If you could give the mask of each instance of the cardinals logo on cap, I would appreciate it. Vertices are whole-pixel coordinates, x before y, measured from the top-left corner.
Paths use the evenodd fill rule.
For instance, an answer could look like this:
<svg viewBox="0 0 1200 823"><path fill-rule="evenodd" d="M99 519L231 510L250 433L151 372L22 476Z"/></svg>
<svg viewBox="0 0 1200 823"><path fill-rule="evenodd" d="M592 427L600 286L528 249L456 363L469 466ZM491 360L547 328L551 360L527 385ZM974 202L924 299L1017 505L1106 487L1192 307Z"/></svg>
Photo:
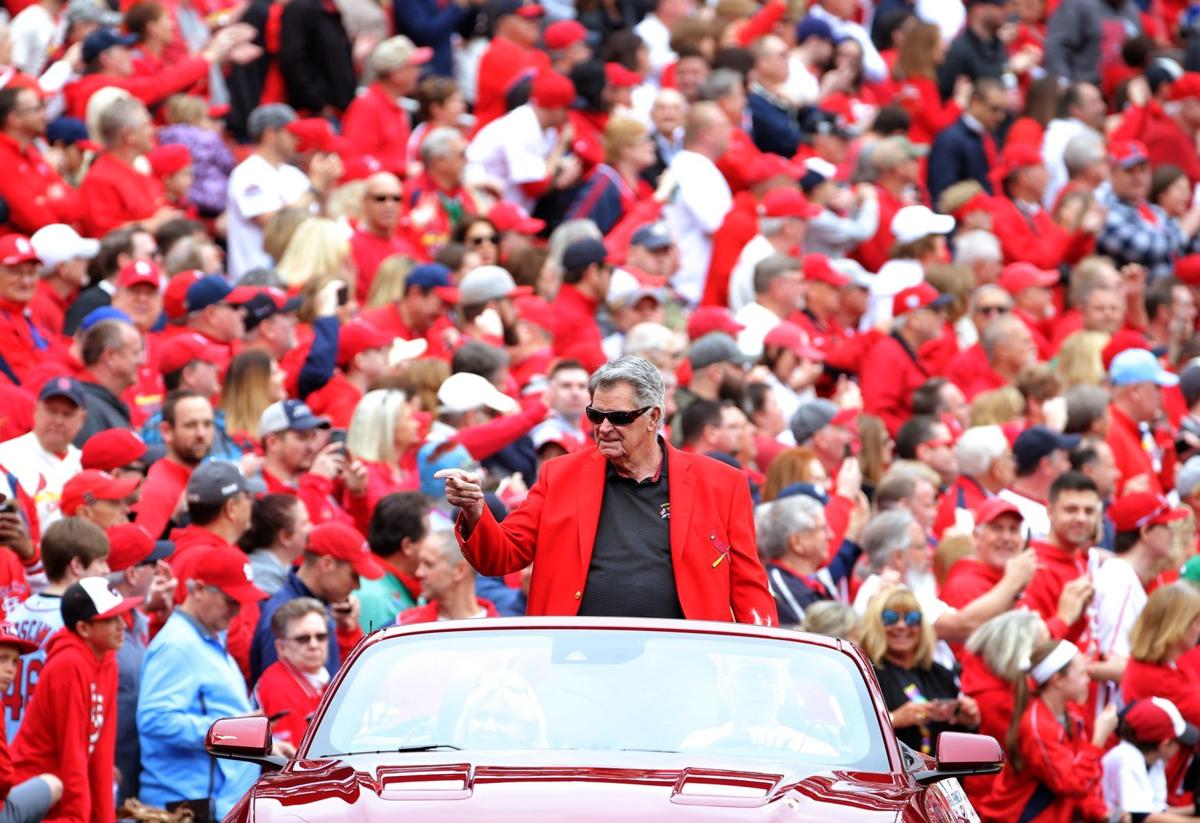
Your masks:
<svg viewBox="0 0 1200 823"><path fill-rule="evenodd" d="M64 377L59 377L56 382L56 386L59 390L66 391L71 389L71 384L70 380Z"/></svg>
<svg viewBox="0 0 1200 823"><path fill-rule="evenodd" d="M19 237L16 244L19 252L23 254L29 254L33 253L33 248L31 243L26 237Z"/></svg>
<svg viewBox="0 0 1200 823"><path fill-rule="evenodd" d="M919 297L916 295L909 295L905 301L906 306L910 309L916 308L919 304Z"/></svg>
<svg viewBox="0 0 1200 823"><path fill-rule="evenodd" d="M247 562L243 567L243 571L247 582L253 583L253 573L251 565Z"/></svg>

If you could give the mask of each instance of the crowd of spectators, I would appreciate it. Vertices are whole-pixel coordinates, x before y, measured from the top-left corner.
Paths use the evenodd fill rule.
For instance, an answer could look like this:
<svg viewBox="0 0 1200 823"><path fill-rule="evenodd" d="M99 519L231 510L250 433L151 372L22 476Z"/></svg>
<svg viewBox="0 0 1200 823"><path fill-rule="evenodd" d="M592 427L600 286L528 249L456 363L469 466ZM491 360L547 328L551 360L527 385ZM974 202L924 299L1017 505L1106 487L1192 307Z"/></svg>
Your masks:
<svg viewBox="0 0 1200 823"><path fill-rule="evenodd" d="M147 1L6 0L0 23L0 471L0 669L6 737L0 739L0 820L111 820L127 798L209 819L226 814L258 774L251 764L210 760L202 744L211 720L258 710L272 718L277 751L292 754L330 678L366 631L414 622L525 614L530 572L483 577L463 558L440 470L478 471L496 520L523 503L546 461L593 447L588 377L627 354L648 359L665 381L664 440L738 468L752 491L758 551L782 624L851 639L872 659L899 739L928 754L944 729L983 730L1008 748L1003 773L964 781L984 821L1194 820L1200 711L1200 337L1200 16L1187 0L345 0Z"/></svg>

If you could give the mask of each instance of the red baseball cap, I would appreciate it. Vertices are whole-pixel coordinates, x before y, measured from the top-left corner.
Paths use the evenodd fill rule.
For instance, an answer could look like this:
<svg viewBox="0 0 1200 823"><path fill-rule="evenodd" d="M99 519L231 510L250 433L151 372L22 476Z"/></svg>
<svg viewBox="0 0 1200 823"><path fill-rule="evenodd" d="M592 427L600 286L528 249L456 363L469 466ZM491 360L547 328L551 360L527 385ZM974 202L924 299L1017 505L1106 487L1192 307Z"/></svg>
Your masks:
<svg viewBox="0 0 1200 823"><path fill-rule="evenodd" d="M576 20L562 20L549 24L543 32L543 41L547 50L555 51L564 49L576 43L586 40L588 32L586 28Z"/></svg>
<svg viewBox="0 0 1200 823"><path fill-rule="evenodd" d="M249 604L267 599L269 596L253 585L253 573L246 554L230 546L214 546L201 554L191 574L191 579L216 587L227 596L242 604Z"/></svg>
<svg viewBox="0 0 1200 823"><path fill-rule="evenodd" d="M948 304L952 299L950 295L940 294L933 286L926 282L921 282L915 286L902 290L893 297L893 317L899 317L911 311L926 308L937 308Z"/></svg>
<svg viewBox="0 0 1200 823"><path fill-rule="evenodd" d="M831 265L829 259L826 255L813 253L805 255L803 259L803 275L806 280L825 283L837 288L843 288L851 282L849 278L834 269Z"/></svg>
<svg viewBox="0 0 1200 823"><path fill-rule="evenodd" d="M383 568L376 560L368 545L359 532L351 526L338 522L327 522L314 527L309 535L306 551L348 562L360 576L369 579L381 579L384 574Z"/></svg>
<svg viewBox="0 0 1200 823"><path fill-rule="evenodd" d="M29 262L41 262L30 239L23 235L14 233L0 236L0 266L14 266Z"/></svg>
<svg viewBox="0 0 1200 823"><path fill-rule="evenodd" d="M1020 510L1015 504L1002 498L993 496L985 498L975 509L975 520L977 525L989 524L1004 514L1015 514L1019 520L1023 520Z"/></svg>
<svg viewBox="0 0 1200 823"><path fill-rule="evenodd" d="M779 155L767 152L763 152L756 155L748 162L744 170L744 175L748 185L757 185L779 176L786 176L798 181L805 175L805 169L803 164L794 163Z"/></svg>
<svg viewBox="0 0 1200 823"><path fill-rule="evenodd" d="M1187 722L1172 701L1161 697L1151 697L1133 701L1123 709L1120 716L1125 725L1133 732L1137 743L1146 744L1157 744L1178 739L1185 747L1194 748L1200 738L1200 731L1192 724Z"/></svg>
<svg viewBox="0 0 1200 823"><path fill-rule="evenodd" d="M163 295L164 312L169 319L179 319L184 317L188 312L186 300L187 291L195 283L205 275L197 270L189 270L174 275L168 282Z"/></svg>
<svg viewBox="0 0 1200 823"><path fill-rule="evenodd" d="M984 212L991 213L993 210L993 198L982 191L977 193L953 211L950 213L959 223L969 215L976 212Z"/></svg>
<svg viewBox="0 0 1200 823"><path fill-rule="evenodd" d="M1170 84L1167 97L1169 101L1177 101L1192 98L1200 97L1200 73L1194 72L1185 72L1176 80Z"/></svg>
<svg viewBox="0 0 1200 823"><path fill-rule="evenodd" d="M161 288L163 277L162 270L152 261L138 259L125 264L119 271L117 279L117 285L122 288L129 288L139 285L153 285L156 289Z"/></svg>
<svg viewBox="0 0 1200 823"><path fill-rule="evenodd" d="M570 79L559 73L548 69L544 69L534 76L530 100L532 104L541 108L550 109L567 108L575 101L576 91L574 84Z"/></svg>
<svg viewBox="0 0 1200 823"><path fill-rule="evenodd" d="M713 332L722 332L736 337L739 333L745 329L745 325L737 321L727 308L718 306L701 306L694 311L688 319L686 331L689 339L694 340Z"/></svg>
<svg viewBox="0 0 1200 823"><path fill-rule="evenodd" d="M1184 284L1194 286L1200 286L1200 254L1192 254L1182 256L1176 259L1174 272L1177 279Z"/></svg>
<svg viewBox="0 0 1200 823"><path fill-rule="evenodd" d="M147 451L147 446L139 435L127 429L113 428L100 431L88 439L82 448L81 457L81 468L108 472L127 466L141 459Z"/></svg>
<svg viewBox="0 0 1200 823"><path fill-rule="evenodd" d="M497 18L507 14L513 14L528 19L539 19L544 16L546 10L539 4L530 0L499 0L489 4L489 10L492 16Z"/></svg>
<svg viewBox="0 0 1200 823"><path fill-rule="evenodd" d="M116 478L106 472L95 470L85 470L69 479L64 486L60 502L61 511L67 516L74 516L80 506L100 500L114 501L126 499L136 490L142 478L136 475L120 478Z"/></svg>
<svg viewBox="0 0 1200 823"><path fill-rule="evenodd" d="M796 356L809 361L820 362L825 361L825 354L812 344L806 332L796 324L784 321L772 328L765 336L763 342L765 346L781 346L793 352Z"/></svg>
<svg viewBox="0 0 1200 823"><path fill-rule="evenodd" d="M192 159L188 148L181 144L166 144L155 147L146 156L154 175L161 179L177 172L191 165Z"/></svg>
<svg viewBox="0 0 1200 823"><path fill-rule="evenodd" d="M1133 329L1122 328L1113 334L1101 353L1102 363L1107 372L1110 368L1113 360L1118 354L1130 349L1149 349L1151 345L1142 333Z"/></svg>
<svg viewBox="0 0 1200 823"><path fill-rule="evenodd" d="M294 119L284 127L298 138L296 152L301 153L312 151L323 153L341 153L348 145L346 140L335 134L328 120L318 117Z"/></svg>
<svg viewBox="0 0 1200 823"><path fill-rule="evenodd" d="M358 354L371 349L387 347L391 345L394 335L371 324L364 320L359 319L343 325L339 331L338 342L337 363L341 366L347 364Z"/></svg>
<svg viewBox="0 0 1200 823"><path fill-rule="evenodd" d="M65 627L73 631L77 622L101 620L121 615L132 610L142 603L143 597L122 597L113 584L103 577L94 576L83 578L70 585L63 594L60 606Z"/></svg>
<svg viewBox="0 0 1200 823"><path fill-rule="evenodd" d="M520 319L537 326L552 334L556 326L554 310L544 298L536 295L527 295L514 299L513 303Z"/></svg>
<svg viewBox="0 0 1200 823"><path fill-rule="evenodd" d="M1114 141L1109 143L1108 150L1110 163L1126 170L1140 164L1149 162L1149 155L1146 147L1141 141Z"/></svg>
<svg viewBox="0 0 1200 823"><path fill-rule="evenodd" d="M107 562L111 572L119 572L140 564L165 559L172 553L174 544L167 541L156 541L144 527L134 523L125 523L109 527L106 531L109 541L110 549Z"/></svg>
<svg viewBox="0 0 1200 823"><path fill-rule="evenodd" d="M1050 288L1057 284L1061 278L1056 270L1043 270L1027 262L1015 262L1004 267L998 285L1012 295L1016 295L1028 288L1035 287Z"/></svg>
<svg viewBox="0 0 1200 823"><path fill-rule="evenodd" d="M805 219L815 217L821 213L821 209L810 203L798 189L787 187L775 189L767 193L758 208L758 215L768 217L789 217Z"/></svg>
<svg viewBox="0 0 1200 823"><path fill-rule="evenodd" d="M520 234L531 236L536 235L544 229L546 225L545 221L531 217L527 211L518 204L507 201L498 201L488 212L486 216L498 232L515 231Z"/></svg>
<svg viewBox="0 0 1200 823"><path fill-rule="evenodd" d="M38 650L41 647L35 642L22 638L18 633L16 626L4 619L0 624L0 646L8 646L16 648L19 654L28 654Z"/></svg>
<svg viewBox="0 0 1200 823"><path fill-rule="evenodd" d="M174 336L165 341L160 348L158 362L160 373L166 375L183 368L196 360L206 361L222 367L226 359L226 351L210 342L202 336L194 333L186 333Z"/></svg>
<svg viewBox="0 0 1200 823"><path fill-rule="evenodd" d="M1028 143L1018 142L1010 142L1004 148L994 173L994 179L1002 181L1023 167L1032 166L1039 166L1043 164L1043 159L1039 148Z"/></svg>
<svg viewBox="0 0 1200 823"><path fill-rule="evenodd" d="M630 88L639 86L643 81L642 75L627 68L622 64L614 62L608 62L604 67L606 80L612 88Z"/></svg>
<svg viewBox="0 0 1200 823"><path fill-rule="evenodd" d="M1117 498L1111 504L1108 511L1117 532L1133 531L1146 526L1162 525L1186 517L1188 512L1184 509L1173 509L1165 496L1149 492L1133 492Z"/></svg>

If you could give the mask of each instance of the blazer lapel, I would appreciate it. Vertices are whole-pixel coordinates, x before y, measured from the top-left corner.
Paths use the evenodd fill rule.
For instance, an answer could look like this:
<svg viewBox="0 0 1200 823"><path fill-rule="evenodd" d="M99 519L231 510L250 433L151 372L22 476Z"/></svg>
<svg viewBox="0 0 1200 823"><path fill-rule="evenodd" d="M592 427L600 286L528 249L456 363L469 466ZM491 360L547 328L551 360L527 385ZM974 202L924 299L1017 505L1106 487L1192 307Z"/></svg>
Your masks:
<svg viewBox="0 0 1200 823"><path fill-rule="evenodd" d="M581 571L585 577L589 568L602 505L607 462L598 451L593 450L591 458L583 465L579 482L574 485L578 492L578 534Z"/></svg>
<svg viewBox="0 0 1200 823"><path fill-rule="evenodd" d="M687 544L694 499L696 479L691 470L690 464L682 458L682 452L668 445L667 450L670 510L670 543L673 564L677 570L681 567L683 552Z"/></svg>

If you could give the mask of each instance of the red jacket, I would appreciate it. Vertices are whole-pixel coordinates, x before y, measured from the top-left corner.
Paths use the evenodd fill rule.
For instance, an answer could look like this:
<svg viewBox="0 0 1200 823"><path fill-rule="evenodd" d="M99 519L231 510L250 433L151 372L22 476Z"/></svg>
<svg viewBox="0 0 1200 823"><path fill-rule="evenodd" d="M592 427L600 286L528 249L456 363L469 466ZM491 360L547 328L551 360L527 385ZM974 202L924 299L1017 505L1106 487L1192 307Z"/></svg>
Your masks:
<svg viewBox="0 0 1200 823"><path fill-rule="evenodd" d="M976 343L957 354L949 363L945 372L945 376L966 394L971 389L975 386L981 373L991 369L981 343Z"/></svg>
<svg viewBox="0 0 1200 823"><path fill-rule="evenodd" d="M1176 705L1184 719L1193 724L1200 723L1200 681L1190 669L1172 664L1156 664L1129 658L1120 686L1126 704L1134 700L1156 696L1169 699Z"/></svg>
<svg viewBox="0 0 1200 823"><path fill-rule="evenodd" d="M418 262L424 262L429 258L424 250L418 247L402 235L395 235L389 238L383 238L361 229L351 235L350 246L357 270L356 295L359 305L365 305L376 273L383 261L392 256L403 256Z"/></svg>
<svg viewBox="0 0 1200 823"><path fill-rule="evenodd" d="M150 468L136 507L136 522L157 540L168 525L191 476L192 468L166 458L155 461Z"/></svg>
<svg viewBox="0 0 1200 823"><path fill-rule="evenodd" d="M896 336L892 335L880 339L870 350L862 366L860 374L865 413L880 417L893 437L900 427L912 414L912 393L931 377L913 351Z"/></svg>
<svg viewBox="0 0 1200 823"><path fill-rule="evenodd" d="M426 604L405 609L396 618L396 625L405 625L419 623L435 622L439 619L438 614L439 607L436 600ZM486 599L475 597L478 606L486 612L485 617L495 617L499 615L492 602Z"/></svg>
<svg viewBox="0 0 1200 823"><path fill-rule="evenodd" d="M62 629L48 642L46 662L13 745L14 784L46 772L56 774L63 782L63 797L46 819L102 823L115 820L113 789L116 731L117 664L115 652L109 651L100 659L81 638L69 629Z"/></svg>
<svg viewBox="0 0 1200 823"><path fill-rule="evenodd" d="M1018 750L1025 767L1019 770L1010 764L996 777L991 795L977 808L983 821L990 823L1009 823L1024 819L1031 823L1074 823L1078 820L1105 821L1108 817L1100 786L1102 769L1100 761L1103 751L1086 738L1081 719L1072 709L1068 709L1068 722L1071 727L1071 735L1039 697L1033 697L1019 724ZM1037 807L1039 786L1050 794L1049 803L1039 815L1026 817L1027 809Z"/></svg>
<svg viewBox="0 0 1200 823"><path fill-rule="evenodd" d="M478 84L475 112L477 130L503 115L507 111L506 94L510 87L522 76L532 76L538 69L549 66L549 57L537 48L525 49L507 38L498 37L493 39L481 58L477 72Z"/></svg>
<svg viewBox="0 0 1200 823"><path fill-rule="evenodd" d="M979 597L989 592L1003 578L1003 569L985 563L972 556L965 556L953 564L940 588L940 597L949 605L959 609L964 608Z"/></svg>
<svg viewBox="0 0 1200 823"><path fill-rule="evenodd" d="M67 84L63 90L70 115L85 120L87 104L93 94L101 88L112 86L124 89L147 105L152 106L163 101L172 94L188 90L194 84L208 75L209 61L199 57L188 57L167 67L156 75L147 77L137 76L123 77L101 74L89 74Z"/></svg>
<svg viewBox="0 0 1200 823"><path fill-rule="evenodd" d="M902 81L899 85L893 103L897 103L910 115L911 123L908 136L914 144L930 146L939 132L951 125L962 115L962 108L954 101L943 104L936 81L930 78L916 77Z"/></svg>
<svg viewBox="0 0 1200 823"><path fill-rule="evenodd" d="M410 340L423 336L429 344L424 357L434 357L449 361L452 349L447 339L447 332L454 331L453 323L444 315L438 318L423 335L410 329L401 316L397 304L390 304L363 312L362 319L380 329L391 333L406 340Z"/></svg>
<svg viewBox="0 0 1200 823"><path fill-rule="evenodd" d="M304 504L314 525L332 521L345 523L352 526L361 520L369 520L369 516L365 512L367 504L366 495L346 497L347 508L343 508L339 502L338 491L334 482L328 478L308 472L301 473L294 484L283 481L264 468L262 474L268 493L290 494L299 497Z"/></svg>
<svg viewBox="0 0 1200 823"><path fill-rule="evenodd" d="M152 217L166 202L163 186L156 177L142 173L110 154L102 154L91 166L80 188L85 208L82 220L83 234L90 237L101 237L112 230L132 222Z"/></svg>
<svg viewBox="0 0 1200 823"><path fill-rule="evenodd" d="M43 226L55 223L76 223L83 215L83 205L78 192L67 184L33 144L23 148L8 135L0 134L0 167L7 172L0 176L0 194L9 206L9 225L15 230L30 235Z"/></svg>
<svg viewBox="0 0 1200 823"><path fill-rule="evenodd" d="M342 371L336 370L326 384L306 397L305 402L316 415L327 417L335 428L348 428L354 410L364 393L346 378Z"/></svg>
<svg viewBox="0 0 1200 823"><path fill-rule="evenodd" d="M279 659L264 670L255 685L253 697L265 716L270 717L286 711L286 715L271 723L272 737L298 746L308 725L308 721L320 702L324 689L314 686L306 676L285 660Z"/></svg>
<svg viewBox="0 0 1200 823"><path fill-rule="evenodd" d="M1038 613L1043 617L1053 638L1070 640L1082 649L1090 638L1089 623L1086 611L1069 627L1057 616L1058 604L1063 588L1068 582L1088 573L1086 553L1069 552L1053 544L1042 541L1032 541L1030 545L1038 556L1038 568L1023 594L1020 605Z"/></svg>
<svg viewBox="0 0 1200 823"><path fill-rule="evenodd" d="M777 625L776 609L756 550L751 499L746 479L740 471L707 457L685 453L667 445L666 449L670 490L670 539L676 589L686 618ZM463 538L461 517L455 528L471 566L486 575L499 576L534 566L526 610L529 615L576 615L580 606L601 511L607 461L594 449L545 461L525 503L512 511L501 525L496 522L487 508L469 538Z"/></svg>
<svg viewBox="0 0 1200 823"><path fill-rule="evenodd" d="M1119 475L1114 493L1118 496L1122 494L1126 482L1139 475L1147 475L1150 480L1150 491L1160 495L1164 493L1163 477L1174 478L1175 451L1173 443L1156 442L1156 447L1162 451L1160 471L1155 471L1151 454L1147 452L1137 423L1115 404L1110 404L1110 423L1106 440L1112 451ZM1172 481L1167 488L1175 486Z"/></svg>
<svg viewBox="0 0 1200 823"><path fill-rule="evenodd" d="M1081 232L1070 234L1055 223L1049 212L1041 208L1031 217L1021 212L1011 199L1004 197L993 197L992 202L993 232L999 240L1006 263L1021 261L1031 263L1043 269L1055 269L1063 263L1076 263L1094 249L1095 236Z"/></svg>
<svg viewBox="0 0 1200 823"><path fill-rule="evenodd" d="M994 673L981 658L965 651L959 656L963 666L960 681L962 693L975 699L979 707L980 722L979 733L991 736L1004 746L1014 710L1015 699L1014 686ZM997 776L992 774L964 779L961 784L977 809L989 794Z"/></svg>
<svg viewBox="0 0 1200 823"><path fill-rule="evenodd" d="M46 381L37 384L28 382L31 375L40 362L54 355L57 348L52 342L53 335L47 330L36 325L27 306L0 299L0 354L25 389L36 396ZM1 373L0 380L11 382ZM47 375L47 379L59 374Z"/></svg>
<svg viewBox="0 0 1200 823"><path fill-rule="evenodd" d="M889 227L895 215L905 204L888 190L875 184L879 208L879 218L877 232L873 237L861 243L852 256L860 262L868 272L877 273L890 257L895 240Z"/></svg>
<svg viewBox="0 0 1200 823"><path fill-rule="evenodd" d="M62 336L66 313L75 298L75 293L66 298L62 297L50 284L46 279L39 279L34 297L29 303L32 319L36 325L47 330L52 334L58 336Z"/></svg>
<svg viewBox="0 0 1200 823"><path fill-rule="evenodd" d="M749 192L738 192L733 195L733 206L712 238L712 253L701 302L701 306L727 306L729 279L743 248L758 232L757 198Z"/></svg>
<svg viewBox="0 0 1200 823"><path fill-rule="evenodd" d="M552 305L557 327L554 331L553 350L557 356L579 360L590 373L608 361L602 349L602 337L596 318L597 302L585 295L574 285L563 283Z"/></svg>
<svg viewBox="0 0 1200 823"><path fill-rule="evenodd" d="M403 179L406 175L406 160L407 146L411 133L411 122L409 116L396 99L387 94L378 83L372 83L366 90L355 98L346 110L342 122L342 135L351 145L355 153L370 156L379 161L383 169Z"/></svg>
<svg viewBox="0 0 1200 823"><path fill-rule="evenodd" d="M960 509L975 510L984 500L992 495L970 476L960 475L939 498L937 512L933 530L936 537L940 539L944 531L955 523L956 511Z"/></svg>

